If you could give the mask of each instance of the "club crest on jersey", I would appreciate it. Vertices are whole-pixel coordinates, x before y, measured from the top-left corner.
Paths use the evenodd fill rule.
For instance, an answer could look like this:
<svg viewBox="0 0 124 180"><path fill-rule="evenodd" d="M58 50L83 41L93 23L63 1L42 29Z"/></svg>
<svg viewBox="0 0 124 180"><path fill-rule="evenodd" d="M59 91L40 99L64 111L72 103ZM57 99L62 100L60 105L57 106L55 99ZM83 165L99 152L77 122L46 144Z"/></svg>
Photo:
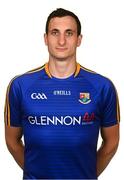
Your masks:
<svg viewBox="0 0 124 180"><path fill-rule="evenodd" d="M90 93L86 93L82 92L81 91L80 96L79 102L83 104L87 104L91 102L90 95Z"/></svg>

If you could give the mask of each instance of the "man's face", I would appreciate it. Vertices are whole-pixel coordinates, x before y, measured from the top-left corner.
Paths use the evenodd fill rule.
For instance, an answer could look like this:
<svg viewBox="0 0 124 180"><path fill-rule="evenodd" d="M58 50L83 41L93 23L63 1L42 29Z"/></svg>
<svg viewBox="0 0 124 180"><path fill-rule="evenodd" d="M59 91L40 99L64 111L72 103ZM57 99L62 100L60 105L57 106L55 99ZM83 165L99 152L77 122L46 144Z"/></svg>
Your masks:
<svg viewBox="0 0 124 180"><path fill-rule="evenodd" d="M65 60L65 59L74 57L75 59L76 53L76 48L80 45L82 37L80 34L78 37L77 32L77 26L76 22L74 18L70 16L67 16L63 17L56 17L51 19L49 23L48 32L49 33L44 35L45 43L48 47L48 52L49 50L50 57L55 58L61 60Z"/></svg>

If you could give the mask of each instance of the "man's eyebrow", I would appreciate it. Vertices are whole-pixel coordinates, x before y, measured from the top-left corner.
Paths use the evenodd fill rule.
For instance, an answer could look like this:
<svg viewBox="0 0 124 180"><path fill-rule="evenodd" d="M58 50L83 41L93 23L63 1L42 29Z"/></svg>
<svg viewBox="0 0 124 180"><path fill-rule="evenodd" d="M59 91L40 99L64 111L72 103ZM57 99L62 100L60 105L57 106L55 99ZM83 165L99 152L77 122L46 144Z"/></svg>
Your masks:
<svg viewBox="0 0 124 180"><path fill-rule="evenodd" d="M70 31L75 32L75 30L71 29L66 29L66 32Z"/></svg>
<svg viewBox="0 0 124 180"><path fill-rule="evenodd" d="M49 30L51 31L59 31L59 29L55 28L53 29Z"/></svg>
<svg viewBox="0 0 124 180"><path fill-rule="evenodd" d="M68 28L67 30L66 28L64 32L67 33L74 33L75 35L76 31L76 30ZM47 32L51 33L55 32L60 33L61 31L59 29L55 28L51 29Z"/></svg>
<svg viewBox="0 0 124 180"><path fill-rule="evenodd" d="M75 30L71 29L66 29L65 32L77 32ZM48 30L51 32L54 31L59 32L60 30L56 28Z"/></svg>

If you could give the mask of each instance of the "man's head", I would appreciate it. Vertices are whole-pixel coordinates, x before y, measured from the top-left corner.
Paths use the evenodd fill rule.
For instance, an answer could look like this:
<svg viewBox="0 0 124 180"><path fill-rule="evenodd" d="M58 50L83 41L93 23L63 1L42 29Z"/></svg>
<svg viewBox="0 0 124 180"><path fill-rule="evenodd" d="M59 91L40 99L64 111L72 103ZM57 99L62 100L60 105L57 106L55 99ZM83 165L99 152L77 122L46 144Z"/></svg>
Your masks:
<svg viewBox="0 0 124 180"><path fill-rule="evenodd" d="M72 16L70 17L74 18L75 21L77 25L77 35L80 35L81 33L81 24L79 18L72 12L61 8L57 8L59 9L55 10L48 16L46 24L46 30L45 28L46 34L48 34L49 26L49 24L52 18L59 17Z"/></svg>
<svg viewBox="0 0 124 180"><path fill-rule="evenodd" d="M69 59L76 59L76 50L79 45L80 47L82 37L81 32L81 25L79 20L77 16L73 13L67 10L61 9L61 8L52 12L48 17L46 24L46 32L44 36L45 42L46 46L47 44L50 59L66 60Z"/></svg>

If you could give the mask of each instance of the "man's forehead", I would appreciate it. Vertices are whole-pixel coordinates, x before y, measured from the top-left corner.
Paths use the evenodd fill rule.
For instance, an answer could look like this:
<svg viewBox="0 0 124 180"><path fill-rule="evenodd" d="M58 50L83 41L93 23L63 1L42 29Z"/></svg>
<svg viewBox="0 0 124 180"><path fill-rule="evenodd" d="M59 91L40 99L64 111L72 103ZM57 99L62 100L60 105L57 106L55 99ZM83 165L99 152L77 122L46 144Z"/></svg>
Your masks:
<svg viewBox="0 0 124 180"><path fill-rule="evenodd" d="M73 29L73 30L77 28L77 26L76 22L74 18L70 16L66 16L62 17L55 17L50 20L49 25L49 30L52 29L62 29L60 28L64 29L62 28L69 29Z"/></svg>

